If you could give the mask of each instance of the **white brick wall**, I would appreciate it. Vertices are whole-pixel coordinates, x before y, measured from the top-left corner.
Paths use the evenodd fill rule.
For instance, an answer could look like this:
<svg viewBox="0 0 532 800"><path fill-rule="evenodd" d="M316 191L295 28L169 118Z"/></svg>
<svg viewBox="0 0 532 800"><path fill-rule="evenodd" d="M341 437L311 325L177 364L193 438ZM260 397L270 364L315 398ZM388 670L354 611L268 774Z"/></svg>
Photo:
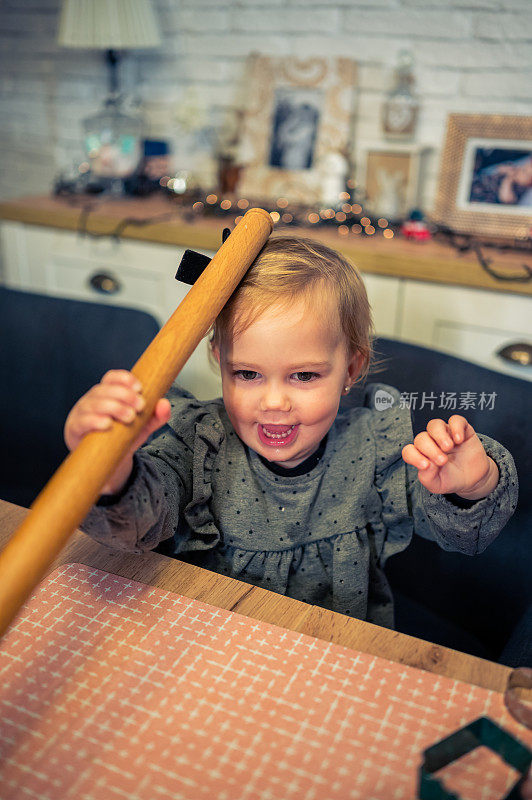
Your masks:
<svg viewBox="0 0 532 800"><path fill-rule="evenodd" d="M255 50L270 55L337 55L353 57L360 65L357 121L354 127L355 151L359 160L365 147L381 140L379 113L383 96L389 87L398 50L407 47L415 53L417 89L421 102L417 141L432 148L424 190L424 206L430 210L436 186L440 150L448 112L532 113L532 0L154 0L164 41L161 51L126 56L121 72L123 86L133 98L144 102L149 134L179 140L175 116L181 102L193 98L206 119L221 121L226 111L241 102L246 55ZM2 0L0 7L0 146L1 150L0 197L50 190L58 165L80 156L80 119L97 109L106 89L106 72L101 56L93 52L61 50L55 43L60 0Z"/></svg>

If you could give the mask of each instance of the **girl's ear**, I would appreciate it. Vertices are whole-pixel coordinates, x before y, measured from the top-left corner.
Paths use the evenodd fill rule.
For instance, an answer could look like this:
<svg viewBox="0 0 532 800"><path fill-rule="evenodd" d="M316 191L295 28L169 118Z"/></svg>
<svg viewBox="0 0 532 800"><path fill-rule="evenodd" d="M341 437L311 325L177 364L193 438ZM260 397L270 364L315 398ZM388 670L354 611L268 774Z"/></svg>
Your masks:
<svg viewBox="0 0 532 800"><path fill-rule="evenodd" d="M210 347L211 351L211 353L216 362L220 365L220 353L218 345L211 343Z"/></svg>
<svg viewBox="0 0 532 800"><path fill-rule="evenodd" d="M347 366L346 375L346 382L350 385L355 383L363 368L364 364L364 358L362 354L357 350L352 356Z"/></svg>

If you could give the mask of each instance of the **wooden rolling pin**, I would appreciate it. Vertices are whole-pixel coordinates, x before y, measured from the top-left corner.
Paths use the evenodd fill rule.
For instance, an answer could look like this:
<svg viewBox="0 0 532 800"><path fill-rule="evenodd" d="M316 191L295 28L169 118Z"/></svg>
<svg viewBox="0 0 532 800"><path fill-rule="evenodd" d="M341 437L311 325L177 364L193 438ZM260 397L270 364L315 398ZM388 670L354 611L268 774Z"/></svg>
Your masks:
<svg viewBox="0 0 532 800"><path fill-rule="evenodd" d="M13 535L0 556L0 636L4 633L26 600L44 576L52 563L98 497L101 489L153 412L156 403L166 392L229 298L271 233L273 226L270 215L264 209L254 208L245 214L173 314L131 370L142 383L145 408L130 425L115 421L108 431L89 433L68 456L35 500L28 515Z"/></svg>

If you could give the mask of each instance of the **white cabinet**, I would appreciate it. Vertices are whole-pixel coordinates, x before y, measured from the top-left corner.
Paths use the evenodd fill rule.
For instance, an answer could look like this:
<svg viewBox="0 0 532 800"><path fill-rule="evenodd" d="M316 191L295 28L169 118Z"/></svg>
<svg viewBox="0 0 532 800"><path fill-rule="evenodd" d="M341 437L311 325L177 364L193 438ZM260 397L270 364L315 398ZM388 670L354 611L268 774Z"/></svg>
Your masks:
<svg viewBox="0 0 532 800"><path fill-rule="evenodd" d="M400 327L401 311L404 281L398 278L368 274L364 274L363 277L371 307L375 330L378 335L390 338L400 338Z"/></svg>
<svg viewBox="0 0 532 800"><path fill-rule="evenodd" d="M532 298L522 295L411 281L405 281L404 292L400 322L401 338L411 342L435 348L491 368L532 380L532 367L514 366L497 354L504 346L518 342L532 344Z"/></svg>
<svg viewBox="0 0 532 800"><path fill-rule="evenodd" d="M162 326L188 292L189 286L175 281L175 272L185 248L123 239L118 241L108 237L96 238L53 228L3 221L1 226L3 265L3 282L9 287L66 297L135 307L150 312ZM529 296L416 281L394 276L364 274L377 334L391 338L402 339L441 350L489 367L532 380L532 368L512 366L496 354L502 346L515 342L532 342L532 300ZM208 359L207 342L204 338L181 372L179 382L202 400L221 395L221 381Z"/></svg>
<svg viewBox="0 0 532 800"><path fill-rule="evenodd" d="M5 222L1 225L4 260L4 283L9 286L60 296L135 307L150 312L162 325L185 295L189 287L176 281L174 276L184 249L165 245L112 239L108 237L96 238L81 236L73 232ZM102 275L101 281L95 279Z"/></svg>

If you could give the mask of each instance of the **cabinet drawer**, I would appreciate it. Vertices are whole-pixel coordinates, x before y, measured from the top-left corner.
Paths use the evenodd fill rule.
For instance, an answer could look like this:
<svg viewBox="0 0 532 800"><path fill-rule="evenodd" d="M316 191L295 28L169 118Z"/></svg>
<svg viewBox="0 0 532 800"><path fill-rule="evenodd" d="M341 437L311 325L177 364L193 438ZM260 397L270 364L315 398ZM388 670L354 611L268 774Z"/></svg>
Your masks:
<svg viewBox="0 0 532 800"><path fill-rule="evenodd" d="M148 311L158 317L161 304L160 280L157 274L143 272L119 265L109 265L107 261L92 260L88 261L82 258L63 255L53 255L46 264L47 282L48 291L53 294L67 297L141 308Z"/></svg>
<svg viewBox="0 0 532 800"><path fill-rule="evenodd" d="M405 282L401 325L401 338L428 347L435 347L449 353L472 361L487 367L525 378L532 377L530 370L513 365L497 356L497 351L508 344L517 342L532 343L532 330L530 322L532 315L532 299L525 296L471 289L416 282Z"/></svg>
<svg viewBox="0 0 532 800"><path fill-rule="evenodd" d="M497 354L500 350L510 344L523 343L532 343L532 337L525 334L511 334L469 326L446 323L439 323L436 327L434 333L434 345L439 348L475 362L480 362L486 367L532 381L532 366L525 366L514 364Z"/></svg>
<svg viewBox="0 0 532 800"><path fill-rule="evenodd" d="M51 244L50 251L53 256L74 256L94 262L104 261L110 266L126 266L132 269L148 270L154 272L175 274L178 263L184 251L182 247L123 239L117 239L107 236L98 237L82 236L74 233L61 231L55 232Z"/></svg>

